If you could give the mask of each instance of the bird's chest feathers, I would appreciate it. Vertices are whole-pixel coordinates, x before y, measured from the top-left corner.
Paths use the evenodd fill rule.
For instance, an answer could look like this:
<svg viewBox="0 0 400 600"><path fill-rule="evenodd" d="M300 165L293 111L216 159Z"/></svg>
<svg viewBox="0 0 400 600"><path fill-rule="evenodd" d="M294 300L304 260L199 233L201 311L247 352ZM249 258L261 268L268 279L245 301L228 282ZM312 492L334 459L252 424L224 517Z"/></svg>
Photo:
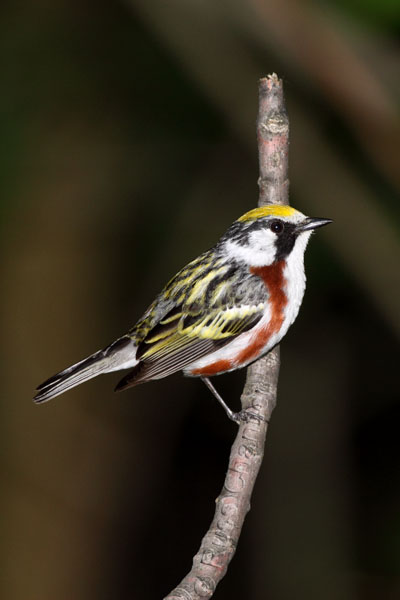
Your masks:
<svg viewBox="0 0 400 600"><path fill-rule="evenodd" d="M255 267L250 267L250 272L255 275L261 278L268 292L268 312L266 320L262 319L258 326L256 326L250 337L249 342L245 348L240 352L239 361L244 362L251 360L263 351L272 337L280 331L285 320L285 309L288 303L288 298L286 292L286 279L284 273L285 265L285 261L280 261L269 266Z"/></svg>
<svg viewBox="0 0 400 600"><path fill-rule="evenodd" d="M282 318L283 310L287 303L287 297L284 289L286 284L286 282L283 271L284 271L284 261L280 261L269 266L255 267L250 267L250 272L262 279L269 295L269 304L271 311L271 320L279 321Z"/></svg>
<svg viewBox="0 0 400 600"><path fill-rule="evenodd" d="M194 368L187 371L192 375L209 376L235 369L246 365L255 360L267 352L281 340L297 316L304 292L305 286L305 280L302 253L295 250L286 260L279 261L268 266L257 266L249 267L250 272L262 280L268 294L268 305L264 316L253 329L240 335L229 344L218 350L210 356L202 358L196 364Z"/></svg>
<svg viewBox="0 0 400 600"><path fill-rule="evenodd" d="M268 310L265 316L250 334L246 347L241 350L237 359L239 363L250 362L280 341L297 316L304 293L305 281L303 263L298 264L298 258L295 254L292 259L279 261L269 266L250 267L250 272L262 279L268 293Z"/></svg>

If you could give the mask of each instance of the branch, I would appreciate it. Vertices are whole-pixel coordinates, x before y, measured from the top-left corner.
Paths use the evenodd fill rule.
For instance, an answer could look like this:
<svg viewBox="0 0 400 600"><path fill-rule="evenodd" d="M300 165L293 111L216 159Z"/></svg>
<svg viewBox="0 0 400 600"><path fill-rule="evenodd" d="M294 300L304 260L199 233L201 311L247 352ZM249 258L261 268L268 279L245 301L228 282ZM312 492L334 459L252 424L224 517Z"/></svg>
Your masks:
<svg viewBox="0 0 400 600"><path fill-rule="evenodd" d="M289 188L288 171L289 127L289 123L285 107L282 82L275 73L265 78L261 79L259 83L259 110L257 124L257 133L259 157L259 206L267 204L288 204L288 192Z"/></svg>
<svg viewBox="0 0 400 600"><path fill-rule="evenodd" d="M246 422L242 421L231 450L228 469L222 490L216 501L216 508L213 520L193 561L192 569L175 589L164 600L202 600L211 598L219 582L224 576L235 552L245 517L250 507L250 499L263 456L268 423L276 403L277 387L280 361L279 356L279 348L275 348L266 356L257 361L247 369L246 381L241 400L243 410L251 409L249 414L253 416ZM259 87L259 111L257 125L260 173L259 182L259 206L270 203L288 204L288 142L289 125L284 103L282 81L274 74L260 80Z"/></svg>

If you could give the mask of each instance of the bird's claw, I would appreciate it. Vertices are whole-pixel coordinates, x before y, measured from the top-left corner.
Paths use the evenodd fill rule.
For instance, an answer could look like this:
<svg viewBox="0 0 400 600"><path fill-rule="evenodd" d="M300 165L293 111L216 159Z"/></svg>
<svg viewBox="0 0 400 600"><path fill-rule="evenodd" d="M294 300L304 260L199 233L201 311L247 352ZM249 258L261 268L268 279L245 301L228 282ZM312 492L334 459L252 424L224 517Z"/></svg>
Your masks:
<svg viewBox="0 0 400 600"><path fill-rule="evenodd" d="M257 421L258 423L265 422L265 418L249 409L244 409L238 412L233 412L229 415L232 421L233 421L239 425L242 423L247 423L253 420Z"/></svg>

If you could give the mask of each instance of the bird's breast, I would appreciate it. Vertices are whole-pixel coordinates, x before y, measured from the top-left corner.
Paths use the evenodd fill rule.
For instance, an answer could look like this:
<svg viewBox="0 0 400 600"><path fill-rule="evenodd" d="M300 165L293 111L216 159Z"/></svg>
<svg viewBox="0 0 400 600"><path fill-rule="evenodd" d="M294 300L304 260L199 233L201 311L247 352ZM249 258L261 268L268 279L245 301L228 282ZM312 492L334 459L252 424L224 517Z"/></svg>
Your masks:
<svg viewBox="0 0 400 600"><path fill-rule="evenodd" d="M239 368L255 360L267 351L280 340L282 329L286 320L285 309L288 303L288 298L286 292L286 279L284 274L285 262L281 261L269 266L257 267L251 267L250 272L263 280L268 293L268 305L265 316L253 329L241 335L225 347L206 358L201 359L199 365L193 365L189 371L191 375L200 376L210 376Z"/></svg>
<svg viewBox="0 0 400 600"><path fill-rule="evenodd" d="M264 324L262 320L259 326L256 326L247 346L240 352L237 359L240 364L250 362L256 358L263 352L270 341L273 335L278 333L281 329L285 318L285 310L288 300L285 290L286 282L284 275L284 261L280 261L272 265L260 267L250 267L251 273L261 278L269 294L268 304L269 310L269 319Z"/></svg>

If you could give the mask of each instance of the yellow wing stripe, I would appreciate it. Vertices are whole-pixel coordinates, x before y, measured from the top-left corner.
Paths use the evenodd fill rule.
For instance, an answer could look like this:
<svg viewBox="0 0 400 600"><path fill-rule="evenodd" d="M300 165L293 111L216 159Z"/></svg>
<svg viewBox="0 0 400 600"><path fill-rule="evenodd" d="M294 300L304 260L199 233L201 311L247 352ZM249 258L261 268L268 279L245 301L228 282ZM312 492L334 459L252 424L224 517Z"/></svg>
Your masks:
<svg viewBox="0 0 400 600"><path fill-rule="evenodd" d="M212 257L208 257L206 261L201 255L178 273L179 279L175 278L171 280L164 290L165 298L170 298L172 297L177 298L178 294L182 295L178 298L178 303L185 299L188 286L201 275L202 272L207 270L213 263ZM218 267L222 260L214 261L214 266ZM220 272L221 268L212 271L212 273ZM205 280L205 278L201 278L197 283ZM223 269L224 270L228 269L225 265Z"/></svg>
<svg viewBox="0 0 400 600"><path fill-rule="evenodd" d="M176 313L171 316L163 319L160 322L160 324L164 324L163 325L171 323L181 318L182 314L183 313Z"/></svg>
<svg viewBox="0 0 400 600"><path fill-rule="evenodd" d="M189 305L195 302L201 301L203 297L207 290L209 283L216 277L227 270L226 266L211 270L207 275L206 275L198 280L194 285L189 295L184 303Z"/></svg>
<svg viewBox="0 0 400 600"><path fill-rule="evenodd" d="M264 304L260 304L256 306L241 306L227 309L223 311L219 311L214 317L213 314L206 316L194 325L186 328L182 328L181 333L189 337L196 337L204 339L211 339L215 340L230 337L240 332L243 324L250 315L262 312L264 308Z"/></svg>
<svg viewBox="0 0 400 600"><path fill-rule="evenodd" d="M186 345L189 343L189 339L187 337L175 332L164 339L153 345L145 352L143 354L141 358L144 359L152 357L152 359L159 358L165 355L172 354L178 351L181 347Z"/></svg>
<svg viewBox="0 0 400 600"><path fill-rule="evenodd" d="M163 332L145 341L145 344L152 344L141 356L142 359L149 359L153 360L169 354L174 354L186 346L191 345L196 338L205 340L207 339L216 341L231 337L240 334L243 329L249 322L249 318L256 314L261 314L266 306L262 303L255 305L247 305L230 308L220 311L213 311L212 313L202 317L192 325L184 327L184 317L173 328Z"/></svg>

